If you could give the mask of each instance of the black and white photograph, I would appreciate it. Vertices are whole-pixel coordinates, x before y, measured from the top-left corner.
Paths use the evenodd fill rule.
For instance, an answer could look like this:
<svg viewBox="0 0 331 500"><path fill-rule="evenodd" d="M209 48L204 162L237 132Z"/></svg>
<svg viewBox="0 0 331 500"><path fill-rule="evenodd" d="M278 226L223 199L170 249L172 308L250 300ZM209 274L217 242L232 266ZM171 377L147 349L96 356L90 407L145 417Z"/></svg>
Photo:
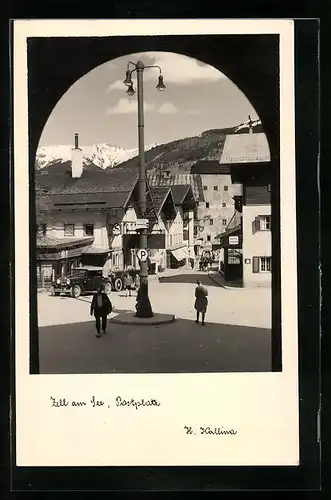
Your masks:
<svg viewBox="0 0 331 500"><path fill-rule="evenodd" d="M197 59L176 53L147 51L123 56L101 64L77 80L56 103L42 131L35 157L36 263L40 373L260 372L272 370L272 188L274 177L268 140L259 113L234 82L217 68ZM39 64L39 59L31 59L31 92L34 92L34 64ZM275 52L272 77L277 85L278 66ZM275 120L274 129L277 134L280 126Z"/></svg>
<svg viewBox="0 0 331 500"><path fill-rule="evenodd" d="M17 21L16 74L21 70L26 82L16 77L16 124L15 157L16 247L21 253L16 268L16 376L22 390L31 390L45 422L33 459L26 448L18 446L24 464L73 465L106 465L169 464L171 443L175 439L182 448L177 465L206 464L289 465L298 461L295 187L293 84L293 27L290 21L213 21L209 32L202 24L162 21L159 32L150 22L136 21L128 32L123 31L124 21L36 21ZM145 447L146 462L138 450L148 428L135 435L136 451L126 458L124 450L109 458L93 444L110 425L105 416L88 434L89 456L71 449L63 464L60 453L61 429L76 443L92 412L107 411L131 425L129 435L146 418L153 430ZM43 455L50 417L59 419L52 432L57 444L46 459ZM223 436L226 453L222 460L203 434ZM166 422L163 439L170 444L158 447L155 428L162 412ZM266 439L254 456L256 432ZM214 402L215 388L224 395L223 401ZM202 435L184 445L198 427ZM253 429L257 418L264 422L261 429ZM246 429L241 429L240 418L246 416ZM174 419L187 412L178 427ZM75 427L76 415L80 410L80 425ZM35 421L31 430L31 439L38 428ZM205 405L197 403L203 393Z"/></svg>

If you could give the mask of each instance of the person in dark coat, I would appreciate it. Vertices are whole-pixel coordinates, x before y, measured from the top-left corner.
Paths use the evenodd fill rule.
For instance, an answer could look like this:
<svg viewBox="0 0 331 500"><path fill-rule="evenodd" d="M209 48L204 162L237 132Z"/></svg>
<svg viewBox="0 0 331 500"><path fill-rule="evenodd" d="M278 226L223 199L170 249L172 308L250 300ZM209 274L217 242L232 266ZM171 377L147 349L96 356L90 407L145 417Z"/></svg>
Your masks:
<svg viewBox="0 0 331 500"><path fill-rule="evenodd" d="M100 333L101 327L104 334L106 333L107 319L108 314L112 313L112 305L110 300L107 295L104 291L104 287L100 287L97 292L93 297L90 310L90 314L95 316L95 323L97 332L95 336L100 337Z"/></svg>
<svg viewBox="0 0 331 500"><path fill-rule="evenodd" d="M196 323L199 323L199 317L201 312L202 318L202 323L201 323L204 327L205 323L205 316L207 308L208 302L207 295L208 297L208 291L206 287L202 285L202 283L199 279L197 282L197 286L195 290L195 304L194 306L197 312L196 315Z"/></svg>

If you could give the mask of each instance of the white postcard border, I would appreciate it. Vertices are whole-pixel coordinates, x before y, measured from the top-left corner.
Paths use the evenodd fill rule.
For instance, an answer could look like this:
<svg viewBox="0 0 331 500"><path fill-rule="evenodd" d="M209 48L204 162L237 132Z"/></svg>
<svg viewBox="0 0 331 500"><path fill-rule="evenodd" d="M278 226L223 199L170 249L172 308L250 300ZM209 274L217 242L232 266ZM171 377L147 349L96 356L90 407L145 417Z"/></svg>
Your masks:
<svg viewBox="0 0 331 500"><path fill-rule="evenodd" d="M203 465L298 465L299 459L297 288L294 117L294 22L289 20L131 20L19 20L14 22L14 135L15 269L16 430L17 465L22 466ZM217 34L280 33L280 127L281 251L283 371L278 373L99 375L29 375L29 213L27 65L27 36L98 36L172 34ZM88 399L92 396L109 401L122 394L139 399L150 395L162 402L160 407L135 410L125 409L98 410L91 408L80 409L68 407L64 411L50 407L50 396L80 399ZM221 438L221 443L214 437L185 435L183 425L204 425L216 426L223 425L240 430L236 436Z"/></svg>

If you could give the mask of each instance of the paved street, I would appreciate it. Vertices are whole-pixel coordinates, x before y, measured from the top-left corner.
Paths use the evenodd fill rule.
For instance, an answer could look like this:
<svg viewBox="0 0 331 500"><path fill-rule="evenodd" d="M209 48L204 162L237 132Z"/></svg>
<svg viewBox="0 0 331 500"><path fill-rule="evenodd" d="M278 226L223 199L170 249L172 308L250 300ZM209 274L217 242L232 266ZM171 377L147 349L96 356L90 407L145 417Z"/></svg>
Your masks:
<svg viewBox="0 0 331 500"><path fill-rule="evenodd" d="M111 318L123 311L134 310L135 297L126 298L123 292L111 294L114 310L109 319L108 333L100 338L95 337L94 322L89 313L91 297L87 296L76 299L65 297L51 297L46 293L38 293L38 315L40 346L40 373L131 373L216 372L269 371L271 366L271 289L243 290L228 290L217 285L206 274L195 271L184 271L171 276L163 277L158 280L154 277L149 282L150 297L154 312L170 314L175 314L177 319L174 323L157 326L116 325L111 323ZM209 303L205 327L195 324L194 297L194 289L199 278L207 285L209 292Z"/></svg>

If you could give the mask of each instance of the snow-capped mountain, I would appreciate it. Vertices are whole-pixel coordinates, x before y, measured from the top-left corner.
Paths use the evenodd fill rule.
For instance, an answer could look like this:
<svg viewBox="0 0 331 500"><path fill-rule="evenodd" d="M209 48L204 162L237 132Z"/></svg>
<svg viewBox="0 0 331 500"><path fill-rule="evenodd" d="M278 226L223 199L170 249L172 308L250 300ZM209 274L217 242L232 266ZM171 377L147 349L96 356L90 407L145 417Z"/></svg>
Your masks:
<svg viewBox="0 0 331 500"><path fill-rule="evenodd" d="M120 147L107 144L98 144L91 146L81 146L83 153L83 163L92 163L102 168L114 167L116 165L132 158L138 155L138 148L130 149L125 149ZM60 161L63 162L71 160L71 153L72 145L50 145L38 149L36 156L36 168L42 168L52 163ZM145 147L146 150L152 149L158 144L153 144Z"/></svg>

